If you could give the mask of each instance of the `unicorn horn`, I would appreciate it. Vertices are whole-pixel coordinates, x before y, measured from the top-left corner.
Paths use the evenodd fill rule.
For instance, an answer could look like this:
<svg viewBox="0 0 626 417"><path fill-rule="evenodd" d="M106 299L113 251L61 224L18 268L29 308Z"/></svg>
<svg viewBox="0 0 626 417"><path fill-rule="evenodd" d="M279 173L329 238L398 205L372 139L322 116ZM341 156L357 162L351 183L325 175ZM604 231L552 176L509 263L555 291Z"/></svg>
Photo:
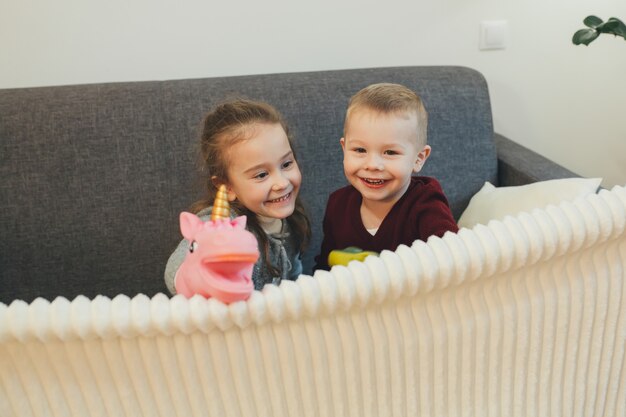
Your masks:
<svg viewBox="0 0 626 417"><path fill-rule="evenodd" d="M212 210L211 216L211 220L226 219L230 219L230 208L229 203L227 197L226 186L223 184L221 184L218 189Z"/></svg>

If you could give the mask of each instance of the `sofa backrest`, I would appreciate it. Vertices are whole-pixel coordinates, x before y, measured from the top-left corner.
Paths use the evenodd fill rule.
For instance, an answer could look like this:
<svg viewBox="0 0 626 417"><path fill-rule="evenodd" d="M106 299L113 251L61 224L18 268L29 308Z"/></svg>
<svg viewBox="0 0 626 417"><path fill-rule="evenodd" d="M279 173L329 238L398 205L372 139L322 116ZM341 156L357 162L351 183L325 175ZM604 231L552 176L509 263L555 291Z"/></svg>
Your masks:
<svg viewBox="0 0 626 417"><path fill-rule="evenodd" d="M472 195L487 181L496 182L497 168L490 103L486 82L480 73L464 67L397 67L162 81L116 83L0 90L0 278L0 303L19 298L28 302L39 296L51 300L60 295L70 299L80 294L91 298L99 294L111 297L121 293L127 295L164 293L163 272L168 257L181 238L177 215L202 195L195 155L200 120L210 108L230 95L268 101L282 111L292 131L303 177L302 197L313 222L313 240L304 257L305 274L310 272L321 241L321 223L328 193L346 184L339 141L348 99L361 88L374 82L394 82L403 84L420 94L429 113L429 142L434 149L422 173L439 178L457 219Z"/></svg>

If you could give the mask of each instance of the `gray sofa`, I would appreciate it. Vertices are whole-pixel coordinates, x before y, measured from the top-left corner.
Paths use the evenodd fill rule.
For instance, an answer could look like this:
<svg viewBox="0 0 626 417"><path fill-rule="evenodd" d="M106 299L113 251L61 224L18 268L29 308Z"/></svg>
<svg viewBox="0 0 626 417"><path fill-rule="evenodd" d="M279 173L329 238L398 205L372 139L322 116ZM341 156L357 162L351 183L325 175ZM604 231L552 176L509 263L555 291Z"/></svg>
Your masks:
<svg viewBox="0 0 626 417"><path fill-rule="evenodd" d="M166 260L181 237L178 227L178 214L202 194L194 159L199 123L204 113L225 97L236 95L268 101L283 113L291 127L304 180L302 194L313 222L313 241L304 256L305 273L309 274L321 240L321 221L328 194L344 184L339 143L345 109L350 96L367 84L384 81L404 84L422 96L430 116L428 140L434 150L422 174L435 176L441 181L457 219L474 193L487 181L501 185L514 185L576 175L494 132L487 82L478 71L462 67L427 66L344 70L164 81L136 82L10 89L0 91L0 302L8 304L15 298L30 302L39 296L51 300L60 295L70 299L82 294L88 297L145 294L149 296L166 291L162 278Z"/></svg>

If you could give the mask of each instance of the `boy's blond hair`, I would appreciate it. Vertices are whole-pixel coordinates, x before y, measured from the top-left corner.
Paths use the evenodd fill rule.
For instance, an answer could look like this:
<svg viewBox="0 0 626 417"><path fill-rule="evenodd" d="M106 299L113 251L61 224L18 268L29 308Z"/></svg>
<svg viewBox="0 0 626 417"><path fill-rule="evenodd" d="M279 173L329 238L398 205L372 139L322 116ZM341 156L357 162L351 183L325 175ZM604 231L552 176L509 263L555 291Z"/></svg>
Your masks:
<svg viewBox="0 0 626 417"><path fill-rule="evenodd" d="M344 124L344 136L345 134L350 116L358 109L369 109L383 114L404 113L414 113L417 118L417 126L416 130L418 146L422 147L426 145L427 141L427 132L428 114L419 96L414 92L403 85L391 83L378 83L367 86L355 94L351 99L349 103Z"/></svg>

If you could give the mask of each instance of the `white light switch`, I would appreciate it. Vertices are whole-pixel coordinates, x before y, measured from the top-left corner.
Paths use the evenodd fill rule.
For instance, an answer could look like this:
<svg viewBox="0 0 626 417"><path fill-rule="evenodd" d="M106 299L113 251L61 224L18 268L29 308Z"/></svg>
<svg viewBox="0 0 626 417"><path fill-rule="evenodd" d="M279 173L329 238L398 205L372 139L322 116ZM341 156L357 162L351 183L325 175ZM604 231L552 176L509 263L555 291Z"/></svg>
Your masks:
<svg viewBox="0 0 626 417"><path fill-rule="evenodd" d="M495 20L491 21L482 21L480 24L480 34L479 49L482 50L505 49L508 42L508 22L505 20Z"/></svg>

